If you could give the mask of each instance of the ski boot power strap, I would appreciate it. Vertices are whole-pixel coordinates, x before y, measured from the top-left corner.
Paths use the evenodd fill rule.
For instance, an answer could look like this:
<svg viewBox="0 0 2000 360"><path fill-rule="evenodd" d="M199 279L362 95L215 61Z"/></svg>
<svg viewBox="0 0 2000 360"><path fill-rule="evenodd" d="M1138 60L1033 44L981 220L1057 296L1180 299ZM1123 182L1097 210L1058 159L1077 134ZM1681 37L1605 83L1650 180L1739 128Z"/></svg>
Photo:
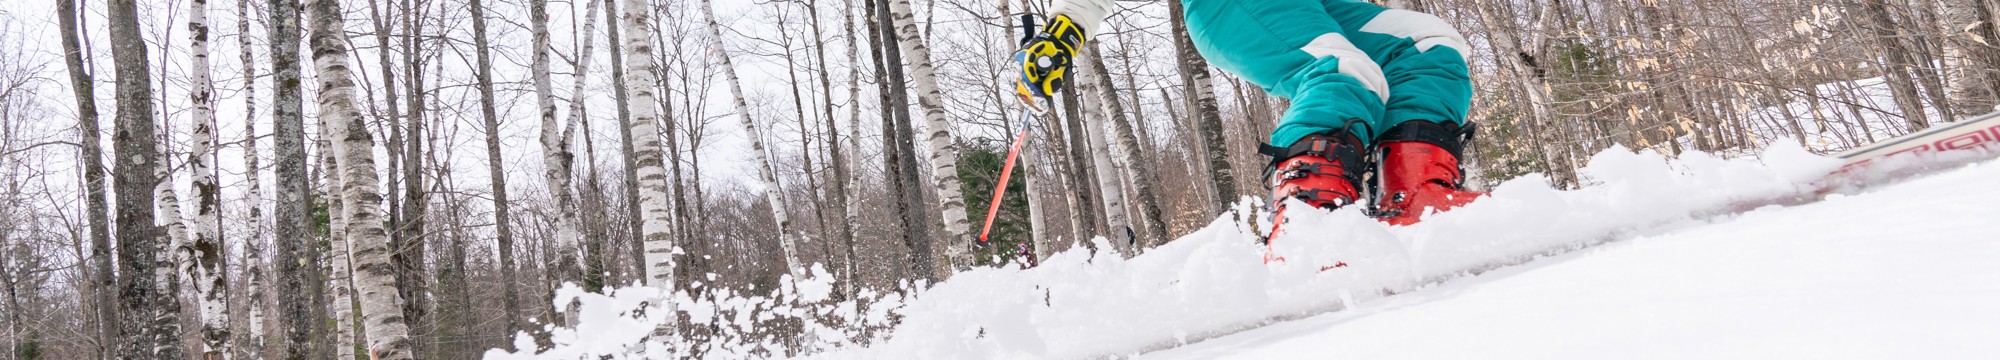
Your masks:
<svg viewBox="0 0 2000 360"><path fill-rule="evenodd" d="M1335 208L1356 202L1360 197L1360 185L1365 183L1369 169L1360 140L1352 134L1344 131L1336 131L1329 134L1317 134L1308 136L1287 147L1261 145L1259 152L1273 158L1265 173L1274 191L1272 201L1276 204L1287 198L1298 198L1316 207Z"/></svg>
<svg viewBox="0 0 2000 360"><path fill-rule="evenodd" d="M1390 128L1377 137L1376 144L1403 141L1413 141L1431 144L1443 149L1449 153L1455 159L1463 159L1464 146L1471 141L1478 127L1472 124L1461 125L1449 122L1442 123L1427 121L1407 121Z"/></svg>

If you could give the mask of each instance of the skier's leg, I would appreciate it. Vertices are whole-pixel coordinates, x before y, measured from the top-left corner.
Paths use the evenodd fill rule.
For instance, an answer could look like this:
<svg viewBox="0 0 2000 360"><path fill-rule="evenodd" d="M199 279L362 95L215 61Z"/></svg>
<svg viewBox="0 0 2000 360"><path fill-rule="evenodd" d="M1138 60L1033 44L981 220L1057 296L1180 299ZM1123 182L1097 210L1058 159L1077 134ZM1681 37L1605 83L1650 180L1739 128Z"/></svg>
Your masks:
<svg viewBox="0 0 2000 360"><path fill-rule="evenodd" d="M1323 0L1331 14L1359 27L1347 29L1357 45L1382 64L1391 90L1384 115L1377 124L1373 147L1380 155L1378 209L1391 224L1414 224L1426 211L1441 211L1469 203L1481 194L1462 191L1463 174L1460 168L1463 146L1469 135L1466 113L1472 92L1465 57L1466 42L1456 30L1435 16L1404 10L1387 10L1362 18L1374 6L1346 0Z"/></svg>
<svg viewBox="0 0 2000 360"><path fill-rule="evenodd" d="M1195 48L1212 64L1245 79L1275 95L1294 100L1269 140L1274 146L1259 151L1274 158L1267 173L1274 182L1272 200L1299 199L1314 207L1336 208L1360 201L1360 175L1367 169L1362 159L1367 139L1377 131L1367 125L1382 116L1389 86L1377 64L1346 38L1342 25L1316 0L1185 0L1185 16Z"/></svg>
<svg viewBox="0 0 2000 360"><path fill-rule="evenodd" d="M1465 125L1472 94L1467 62L1469 46L1463 36L1448 23L1433 15L1400 9L1384 9L1373 4L1352 0L1321 0L1329 13L1342 23L1354 44L1381 65L1390 90L1384 114L1376 125L1376 136L1410 120L1423 120L1441 124Z"/></svg>
<svg viewBox="0 0 2000 360"><path fill-rule="evenodd" d="M1365 143L1379 130L1367 126L1383 116L1385 102L1391 90L1380 66L1346 37L1346 31L1318 0L1185 0L1185 16L1195 48L1212 64L1263 88L1270 93L1294 101L1272 134L1270 142L1280 147L1288 147L1309 135L1348 131Z"/></svg>

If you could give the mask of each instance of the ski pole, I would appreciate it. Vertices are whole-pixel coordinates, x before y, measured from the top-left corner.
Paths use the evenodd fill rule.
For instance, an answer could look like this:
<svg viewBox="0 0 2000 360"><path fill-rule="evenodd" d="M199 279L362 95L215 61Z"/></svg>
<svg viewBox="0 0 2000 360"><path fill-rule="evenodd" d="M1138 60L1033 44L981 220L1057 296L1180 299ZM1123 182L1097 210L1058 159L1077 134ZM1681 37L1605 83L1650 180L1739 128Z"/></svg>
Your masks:
<svg viewBox="0 0 2000 360"><path fill-rule="evenodd" d="M994 192L977 244L982 247L988 246L991 227L996 217L1007 189L1007 184L1021 149L1026 142L1030 133L1033 118L1039 113L1032 108L1028 111L1023 111L1023 116L1020 125L1021 129L1012 142L1008 155L1005 159Z"/></svg>

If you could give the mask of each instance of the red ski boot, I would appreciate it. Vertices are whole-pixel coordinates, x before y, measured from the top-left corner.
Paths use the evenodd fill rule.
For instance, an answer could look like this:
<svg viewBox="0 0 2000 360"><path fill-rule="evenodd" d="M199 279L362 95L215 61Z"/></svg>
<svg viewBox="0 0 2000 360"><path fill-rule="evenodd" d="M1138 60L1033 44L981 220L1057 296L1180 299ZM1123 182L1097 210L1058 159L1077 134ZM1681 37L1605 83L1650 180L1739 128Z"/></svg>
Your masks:
<svg viewBox="0 0 2000 360"><path fill-rule="evenodd" d="M1274 158L1274 164L1267 169L1272 182L1274 207L1281 207L1285 199L1296 198L1309 205L1330 210L1356 203L1360 197L1361 174L1367 169L1362 156L1360 141L1350 134L1342 133L1335 135L1309 135L1288 148L1264 147L1261 152Z"/></svg>
<svg viewBox="0 0 2000 360"><path fill-rule="evenodd" d="M1411 121L1393 128L1387 133L1378 148L1380 152L1380 189L1376 214L1385 222L1394 225L1412 225L1428 212L1442 212L1471 202L1485 193L1464 191L1459 159L1460 149L1471 133L1470 128L1462 131L1454 124L1440 125L1426 121Z"/></svg>
<svg viewBox="0 0 2000 360"><path fill-rule="evenodd" d="M1285 149L1266 145L1259 152L1273 157L1273 163L1266 170L1273 189L1272 204L1274 211L1272 227L1263 239L1267 247L1264 257L1264 263L1283 262L1284 258L1274 255L1269 246L1285 222L1286 199L1297 199L1309 206L1331 210L1357 203L1361 197L1360 187L1367 165L1363 158L1361 142L1352 134L1340 132L1331 135L1323 134L1309 135Z"/></svg>

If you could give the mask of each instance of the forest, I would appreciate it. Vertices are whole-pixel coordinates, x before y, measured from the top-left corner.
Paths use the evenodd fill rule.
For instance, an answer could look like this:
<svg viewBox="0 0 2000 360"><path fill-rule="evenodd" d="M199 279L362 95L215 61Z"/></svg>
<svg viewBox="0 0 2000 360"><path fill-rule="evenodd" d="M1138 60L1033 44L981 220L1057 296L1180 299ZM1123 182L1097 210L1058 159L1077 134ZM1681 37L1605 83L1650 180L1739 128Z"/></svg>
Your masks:
<svg viewBox="0 0 2000 360"><path fill-rule="evenodd" d="M792 357L839 346L866 346L896 324L895 304L972 268L1030 266L1018 248L1040 257L1073 250L1137 256L1268 197L1267 158L1257 153L1289 103L1205 62L1190 43L1180 10L1184 0L1124 0L1083 50L1076 76L1047 113L1032 113L1014 97L1022 14L1043 14L1049 0L55 0L0 3L0 342L6 359L463 359L498 350L532 353L581 317L564 295L650 289L671 310L643 340L684 358ZM1479 126L1464 165L1475 189L1538 173L1559 188L1589 185L1577 169L1606 149L1743 156L1779 144L1826 154L2000 109L2000 0L1388 0L1383 6L1435 13L1470 39L1475 96L1469 118ZM1011 142L1025 129L1027 141L1007 183L999 184ZM992 244L976 244L989 211ZM995 186L1011 189L995 207Z"/></svg>

